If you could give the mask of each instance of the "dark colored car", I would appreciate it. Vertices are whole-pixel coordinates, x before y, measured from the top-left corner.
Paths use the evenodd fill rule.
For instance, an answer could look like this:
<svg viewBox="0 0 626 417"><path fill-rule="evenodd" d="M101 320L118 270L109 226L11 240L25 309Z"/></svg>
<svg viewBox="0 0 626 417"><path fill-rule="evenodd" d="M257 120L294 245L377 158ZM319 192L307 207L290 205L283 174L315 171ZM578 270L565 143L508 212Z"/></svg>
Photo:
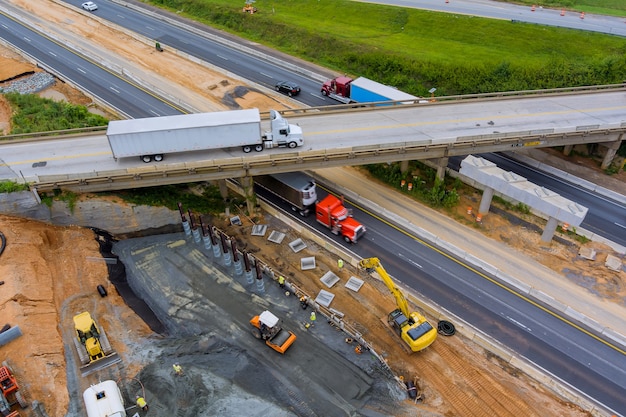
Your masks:
<svg viewBox="0 0 626 417"><path fill-rule="evenodd" d="M294 96L299 94L301 90L299 86L295 83L288 81L280 81L282 82L278 82L275 86L276 91L286 94L290 97Z"/></svg>

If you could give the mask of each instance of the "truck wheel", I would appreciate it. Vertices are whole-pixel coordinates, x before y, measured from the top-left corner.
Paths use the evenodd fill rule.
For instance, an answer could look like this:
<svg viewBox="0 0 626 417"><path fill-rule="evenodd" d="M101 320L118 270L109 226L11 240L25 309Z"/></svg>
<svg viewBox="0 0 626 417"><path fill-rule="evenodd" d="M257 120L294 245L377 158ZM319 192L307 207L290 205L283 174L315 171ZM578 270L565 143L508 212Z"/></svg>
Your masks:
<svg viewBox="0 0 626 417"><path fill-rule="evenodd" d="M252 151L252 147L250 145L246 145L242 147L243 152L246 153L250 153Z"/></svg>
<svg viewBox="0 0 626 417"><path fill-rule="evenodd" d="M344 241L349 244L353 242L351 240L348 236L344 236Z"/></svg>
<svg viewBox="0 0 626 417"><path fill-rule="evenodd" d="M325 90L321 90L321 94L324 96L327 96L328 94L329 93Z"/></svg>
<svg viewBox="0 0 626 417"><path fill-rule="evenodd" d="M156 154L158 155L154 155L154 160L157 162L161 162L163 159L164 158L162 154Z"/></svg>
<svg viewBox="0 0 626 417"><path fill-rule="evenodd" d="M288 148L291 148L292 149L297 147L297 143L295 142L289 142L288 144Z"/></svg>
<svg viewBox="0 0 626 417"><path fill-rule="evenodd" d="M260 152L263 151L264 148L262 144L258 144L257 146L256 144L254 149L256 152Z"/></svg>
<svg viewBox="0 0 626 417"><path fill-rule="evenodd" d="M141 155L141 160L145 163L150 163L152 160L152 156L150 155L143 155L142 157Z"/></svg>
<svg viewBox="0 0 626 417"><path fill-rule="evenodd" d="M253 336L258 339L262 339L262 335L260 329L257 328L253 328L252 331Z"/></svg>

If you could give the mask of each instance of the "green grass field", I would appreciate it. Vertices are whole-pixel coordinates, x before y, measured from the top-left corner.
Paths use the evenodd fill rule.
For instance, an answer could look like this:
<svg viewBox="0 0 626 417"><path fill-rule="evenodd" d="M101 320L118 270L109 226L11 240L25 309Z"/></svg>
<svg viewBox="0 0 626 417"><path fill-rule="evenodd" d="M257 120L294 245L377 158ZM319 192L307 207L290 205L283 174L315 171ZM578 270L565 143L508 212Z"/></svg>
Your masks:
<svg viewBox="0 0 626 417"><path fill-rule="evenodd" d="M521 23L339 0L289 0L281 3L271 0L257 0L254 4L260 11L252 16L241 12L245 1L221 0L154 0L153 2L200 21L343 73L367 77L399 88L410 93L424 96L431 87L437 87L437 93L443 95L603 84L622 82L626 74L626 43L623 38L560 28L553 28Z"/></svg>

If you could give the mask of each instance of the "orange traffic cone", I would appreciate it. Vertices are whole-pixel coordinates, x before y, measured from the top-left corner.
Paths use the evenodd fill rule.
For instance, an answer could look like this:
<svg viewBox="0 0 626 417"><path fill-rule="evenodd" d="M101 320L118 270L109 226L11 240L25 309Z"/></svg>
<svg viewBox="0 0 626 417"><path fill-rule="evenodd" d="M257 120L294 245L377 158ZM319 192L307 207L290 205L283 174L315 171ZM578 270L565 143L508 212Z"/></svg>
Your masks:
<svg viewBox="0 0 626 417"><path fill-rule="evenodd" d="M473 207L469 206L467 208L467 214L470 215L472 214L472 208Z"/></svg>
<svg viewBox="0 0 626 417"><path fill-rule="evenodd" d="M535 5L532 5L531 10L533 13L535 11L536 7Z"/></svg>
<svg viewBox="0 0 626 417"><path fill-rule="evenodd" d="M477 214L476 217L476 222L481 223L482 221L482 216L481 214Z"/></svg>
<svg viewBox="0 0 626 417"><path fill-rule="evenodd" d="M581 12L580 19L584 19L585 15L585 12Z"/></svg>
<svg viewBox="0 0 626 417"><path fill-rule="evenodd" d="M564 16L565 14L565 9L562 9L560 13L560 16Z"/></svg>
<svg viewBox="0 0 626 417"><path fill-rule="evenodd" d="M568 223L563 223L562 228L562 230L565 234L568 231L569 225Z"/></svg>

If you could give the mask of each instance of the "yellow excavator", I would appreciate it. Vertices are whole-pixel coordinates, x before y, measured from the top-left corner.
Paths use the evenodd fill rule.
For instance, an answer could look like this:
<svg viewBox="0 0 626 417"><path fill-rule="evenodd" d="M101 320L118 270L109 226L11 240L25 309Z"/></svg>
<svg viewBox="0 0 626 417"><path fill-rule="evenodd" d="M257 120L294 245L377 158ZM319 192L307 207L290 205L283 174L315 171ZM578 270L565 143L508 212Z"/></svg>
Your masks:
<svg viewBox="0 0 626 417"><path fill-rule="evenodd" d="M366 258L359 261L359 266L370 273L373 271L377 272L394 297L398 308L391 312L388 316L388 323L408 346L412 352L418 352L430 346L435 340L437 336L437 329L432 327L425 317L416 312L410 312L407 301L403 294L382 266L378 258Z"/></svg>

